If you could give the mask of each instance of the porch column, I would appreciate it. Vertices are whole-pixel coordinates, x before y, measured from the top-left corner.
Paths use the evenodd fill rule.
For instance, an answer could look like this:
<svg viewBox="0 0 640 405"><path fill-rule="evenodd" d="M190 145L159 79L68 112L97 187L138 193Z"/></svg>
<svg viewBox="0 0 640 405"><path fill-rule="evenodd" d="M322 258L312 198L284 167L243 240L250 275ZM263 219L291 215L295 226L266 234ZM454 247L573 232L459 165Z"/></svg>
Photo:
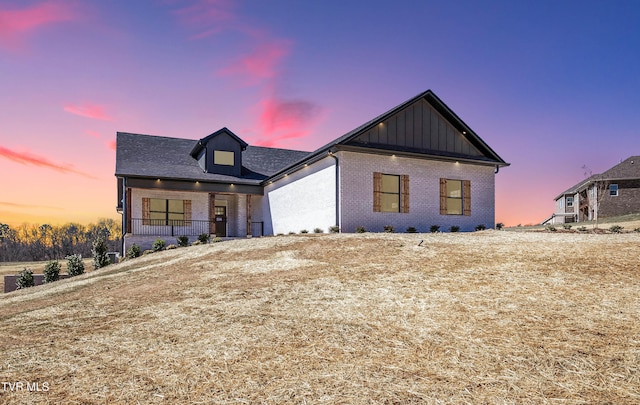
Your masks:
<svg viewBox="0 0 640 405"><path fill-rule="evenodd" d="M213 193L209 193L209 234L216 234L215 212L215 194Z"/></svg>
<svg viewBox="0 0 640 405"><path fill-rule="evenodd" d="M251 222L251 213L252 209L251 204L251 194L247 194L246 197L246 210L247 226L247 230L246 232L247 236L252 235Z"/></svg>

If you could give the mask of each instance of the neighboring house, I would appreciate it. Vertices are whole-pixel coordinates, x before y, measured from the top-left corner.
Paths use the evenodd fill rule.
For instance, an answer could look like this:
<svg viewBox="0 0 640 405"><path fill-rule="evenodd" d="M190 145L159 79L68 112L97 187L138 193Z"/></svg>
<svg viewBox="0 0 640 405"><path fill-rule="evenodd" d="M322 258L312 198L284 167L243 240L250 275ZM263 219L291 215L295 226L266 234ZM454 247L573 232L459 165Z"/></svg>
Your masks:
<svg viewBox="0 0 640 405"><path fill-rule="evenodd" d="M425 233L431 225L440 225L443 231L457 225L463 231L472 231L477 224L493 227L495 219L495 172L508 164L429 89L313 152L250 146L226 127L200 140L192 140L123 133L117 133L116 172L118 183L118 210L123 216L124 248L134 242L147 249L155 238L162 238L173 244L177 236L186 235L192 240L201 233L227 237L259 236L319 229L328 232L330 226L338 226L342 232L353 232L358 225L378 233L388 224L403 233L409 226Z"/></svg>
<svg viewBox="0 0 640 405"><path fill-rule="evenodd" d="M553 215L542 223L544 224L557 224L571 222L579 222L629 214L640 213L640 156L632 156L601 174L593 175L560 194L555 199L555 210Z"/></svg>

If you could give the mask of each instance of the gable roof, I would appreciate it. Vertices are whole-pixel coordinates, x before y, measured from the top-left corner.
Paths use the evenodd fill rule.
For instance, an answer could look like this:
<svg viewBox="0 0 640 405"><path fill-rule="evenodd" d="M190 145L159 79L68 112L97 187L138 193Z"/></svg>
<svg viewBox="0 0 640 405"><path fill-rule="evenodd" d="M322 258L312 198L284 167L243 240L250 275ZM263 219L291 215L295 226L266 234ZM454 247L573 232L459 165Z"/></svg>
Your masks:
<svg viewBox="0 0 640 405"><path fill-rule="evenodd" d="M631 156L615 166L600 174L591 175L590 177L583 180L565 191L554 198L555 201L567 194L574 194L586 188L595 182L600 181L628 180L631 179L640 179L640 156Z"/></svg>
<svg viewBox="0 0 640 405"><path fill-rule="evenodd" d="M198 154L204 149L209 141L213 138L222 134L226 134L235 140L240 144L242 150L245 150L248 146L248 144L227 128L223 126L223 128L197 141L190 153L193 158L197 159Z"/></svg>
<svg viewBox="0 0 640 405"><path fill-rule="evenodd" d="M310 152L252 146L247 146L242 153L242 175L238 177L234 176L205 173L190 153L194 148L194 140L118 132L116 145L116 176L127 176L184 180L208 181L245 184L258 184L283 168L306 156Z"/></svg>
<svg viewBox="0 0 640 405"><path fill-rule="evenodd" d="M279 176L303 166L306 163L335 150L341 146L350 146L355 145L354 140L379 124L408 108L413 104L424 101L438 113L449 124L456 130L461 137L476 149L479 153L466 155L428 148L405 148L404 152L414 152L418 154L435 158L441 158L462 159L466 161L495 165L501 167L509 165L492 149L463 121L429 89L378 116L349 132L317 149L293 165L282 170L273 177ZM372 150L395 150L401 153L403 148L387 144L369 145L363 145Z"/></svg>

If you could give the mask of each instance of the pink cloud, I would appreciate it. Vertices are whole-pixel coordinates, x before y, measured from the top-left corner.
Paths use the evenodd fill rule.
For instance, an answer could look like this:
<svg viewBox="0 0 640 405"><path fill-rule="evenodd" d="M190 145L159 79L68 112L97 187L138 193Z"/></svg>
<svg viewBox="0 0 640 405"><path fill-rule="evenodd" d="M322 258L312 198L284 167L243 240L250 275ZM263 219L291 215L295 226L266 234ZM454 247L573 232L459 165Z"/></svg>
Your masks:
<svg viewBox="0 0 640 405"><path fill-rule="evenodd" d="M100 135L98 132L91 130L87 130L85 133L89 136L94 137L92 138L100 139L101 136Z"/></svg>
<svg viewBox="0 0 640 405"><path fill-rule="evenodd" d="M75 16L74 12L68 4L58 1L47 0L22 9L0 9L0 43L12 48L20 48L23 38L27 35L41 27L52 23L61 22L72 20Z"/></svg>
<svg viewBox="0 0 640 405"><path fill-rule="evenodd" d="M110 141L106 141L105 144L110 150L115 151L116 149L116 141L114 140L108 140Z"/></svg>
<svg viewBox="0 0 640 405"><path fill-rule="evenodd" d="M0 146L0 157L25 165L29 165L54 170L63 173L71 173L94 179L95 177L81 171L74 169L72 165L53 162L44 157L28 152L17 152Z"/></svg>
<svg viewBox="0 0 640 405"><path fill-rule="evenodd" d="M245 85L254 85L259 83L265 79L273 79L279 75L279 66L284 58L290 53L291 45L291 41L283 40L278 40L262 44L255 49L255 51L241 58L236 62L218 71L218 74L223 76L232 75L240 76Z"/></svg>
<svg viewBox="0 0 640 405"><path fill-rule="evenodd" d="M104 107L97 105L87 103L83 105L67 105L63 107L64 111L77 115L92 119L101 120L111 121L112 119L105 111Z"/></svg>
<svg viewBox="0 0 640 405"><path fill-rule="evenodd" d="M277 146L282 142L288 140L307 136L310 132L310 128L318 117L321 111L318 106L308 101L302 100L281 100L271 96L260 103L259 129L263 138L257 140L255 144L259 146Z"/></svg>

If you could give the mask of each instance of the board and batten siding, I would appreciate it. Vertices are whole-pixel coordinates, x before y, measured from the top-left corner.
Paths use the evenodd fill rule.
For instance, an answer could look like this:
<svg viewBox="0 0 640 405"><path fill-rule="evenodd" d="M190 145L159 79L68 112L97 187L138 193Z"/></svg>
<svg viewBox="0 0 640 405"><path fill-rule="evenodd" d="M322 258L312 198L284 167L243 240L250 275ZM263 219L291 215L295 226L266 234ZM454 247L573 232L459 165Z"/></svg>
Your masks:
<svg viewBox="0 0 640 405"><path fill-rule="evenodd" d="M470 156L482 156L481 152L466 139L465 135L456 129L438 112L425 100L421 99L374 126L349 143L356 145L391 145L409 150L424 151L438 151Z"/></svg>
<svg viewBox="0 0 640 405"><path fill-rule="evenodd" d="M299 170L270 184L266 185L261 207L266 235L286 234L290 232L300 233L301 230L305 229L312 233L315 228L321 228L326 234L331 226L336 225L336 173L335 160L330 157L326 157L321 160Z"/></svg>
<svg viewBox="0 0 640 405"><path fill-rule="evenodd" d="M353 232L357 226L364 226L368 231L383 232L385 224L393 226L397 232L405 232L408 227L415 227L420 232L428 232L431 225L439 225L442 231L448 231L451 226L459 226L461 231L473 231L476 225L484 224L487 228L493 228L495 224L495 178L494 167L490 166L412 158L387 156L346 151L335 153L340 162L340 224L342 232ZM409 203L410 208L408 213L396 212L374 212L374 186L373 176L375 172L397 175L406 175L410 184ZM440 178L469 181L471 194L470 207L470 215L440 215Z"/></svg>

